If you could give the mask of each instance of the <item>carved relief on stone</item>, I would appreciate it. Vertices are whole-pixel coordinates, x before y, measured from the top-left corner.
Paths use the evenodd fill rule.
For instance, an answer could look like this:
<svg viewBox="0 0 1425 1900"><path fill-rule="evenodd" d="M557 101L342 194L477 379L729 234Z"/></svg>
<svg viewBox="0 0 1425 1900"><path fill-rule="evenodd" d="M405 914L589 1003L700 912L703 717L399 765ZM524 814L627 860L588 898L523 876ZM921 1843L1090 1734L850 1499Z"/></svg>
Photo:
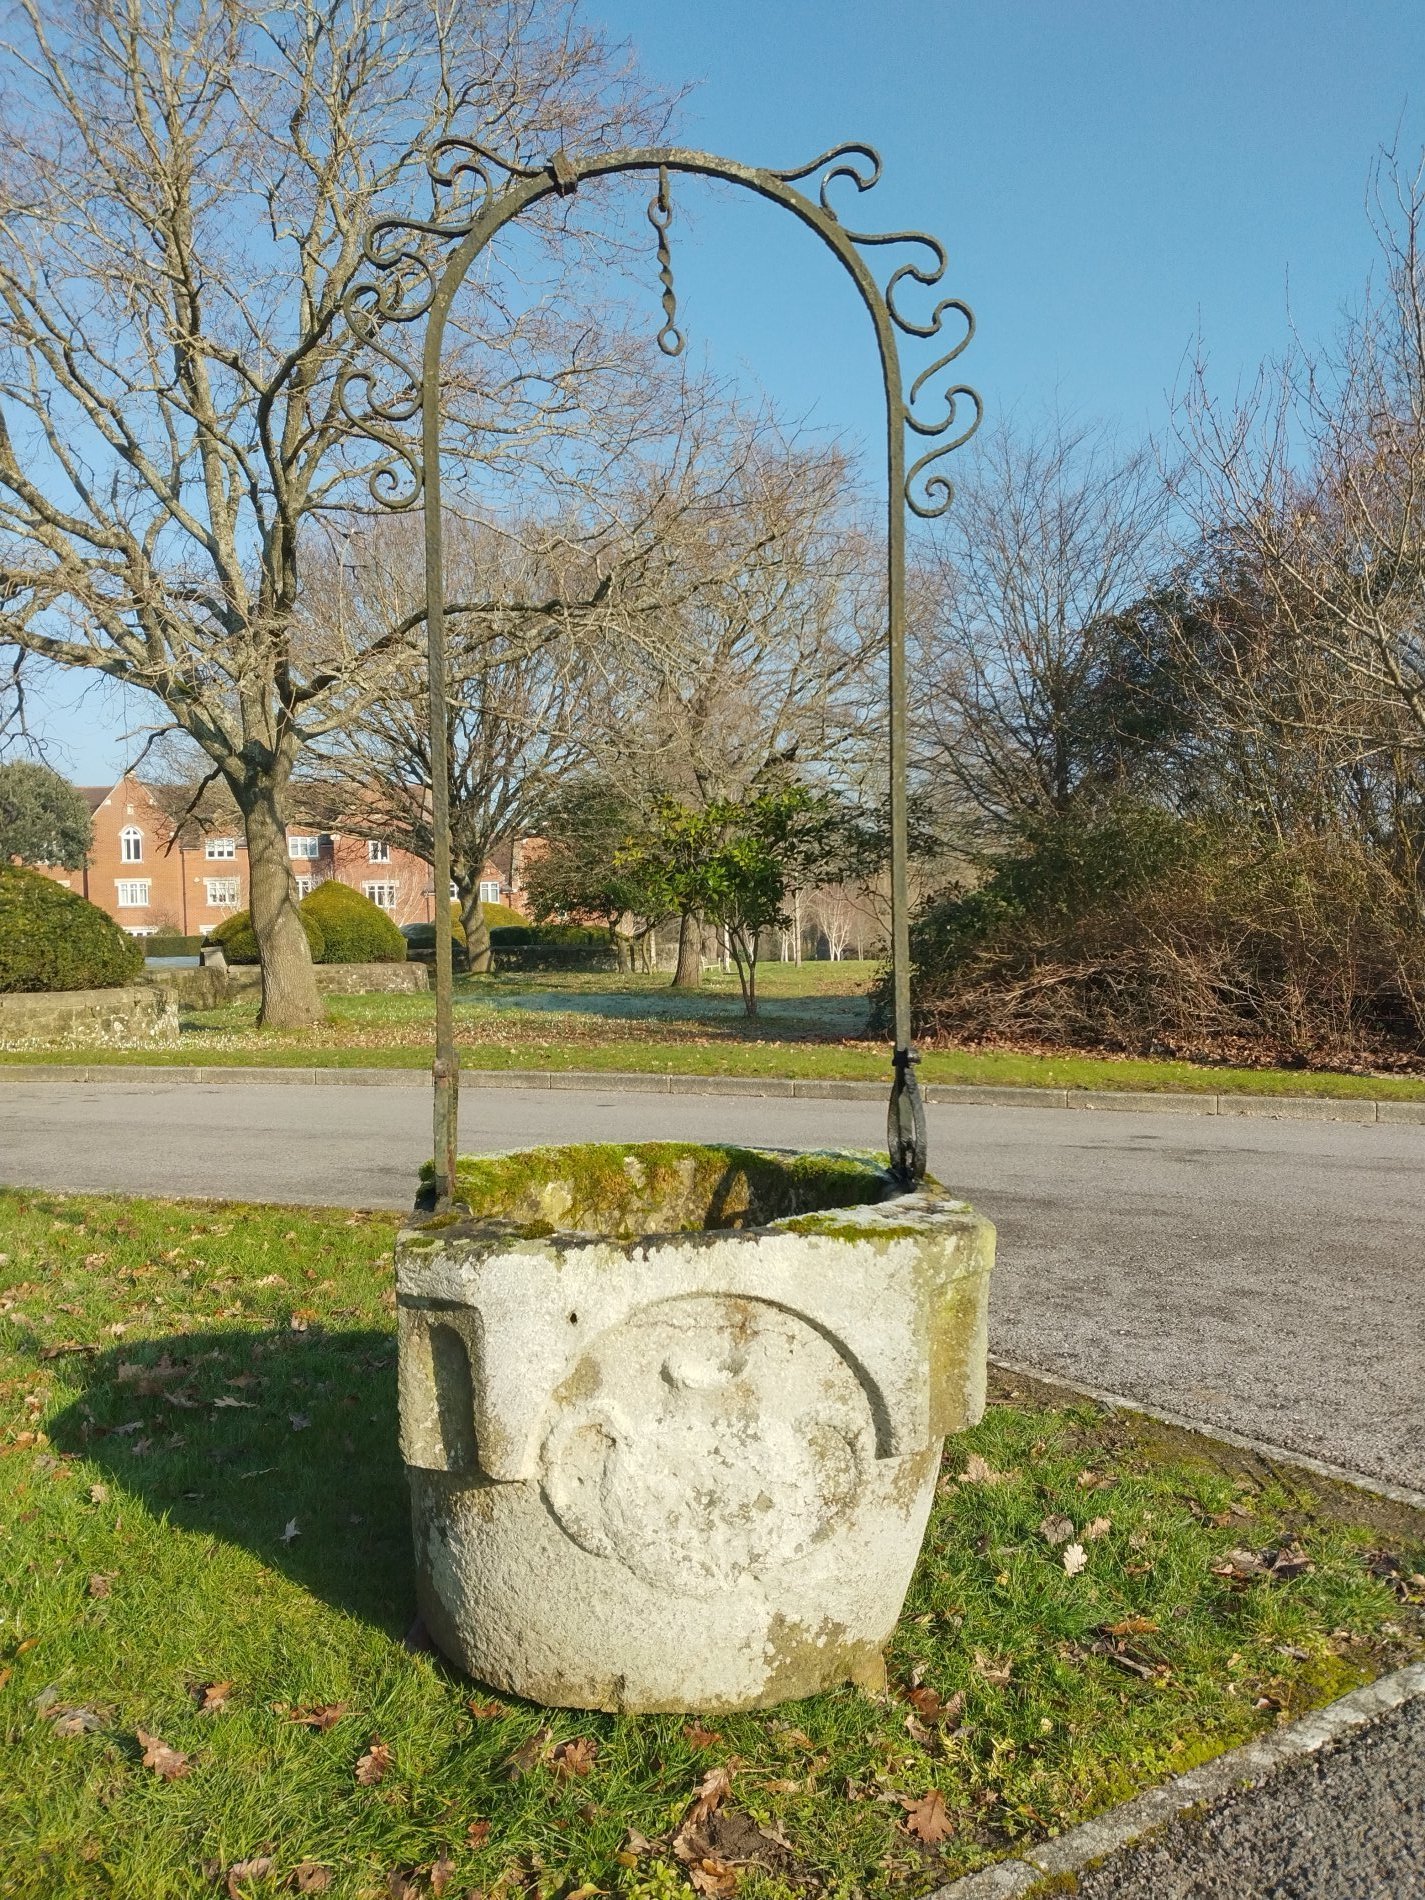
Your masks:
<svg viewBox="0 0 1425 1900"><path fill-rule="evenodd" d="M874 1452L873 1423L866 1395L847 1361L827 1338L796 1314L763 1301L705 1295L668 1300L643 1308L593 1341L557 1394L542 1447L540 1476L545 1502L567 1535L585 1550L620 1562L648 1585L683 1596L710 1596L748 1577L758 1579L795 1562L833 1532L860 1496Z"/></svg>

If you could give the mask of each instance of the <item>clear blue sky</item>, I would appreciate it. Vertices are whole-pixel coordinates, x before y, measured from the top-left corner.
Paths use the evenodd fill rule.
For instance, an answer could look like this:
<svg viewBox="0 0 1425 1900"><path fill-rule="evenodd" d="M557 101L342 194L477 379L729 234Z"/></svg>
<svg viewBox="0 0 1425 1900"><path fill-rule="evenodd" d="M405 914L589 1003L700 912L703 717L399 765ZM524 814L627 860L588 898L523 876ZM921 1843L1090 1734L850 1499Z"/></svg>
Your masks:
<svg viewBox="0 0 1425 1900"><path fill-rule="evenodd" d="M962 365L995 412L1059 407L1113 421L1129 436L1160 428L1186 353L1201 330L1219 383L1230 385L1287 341L1290 323L1309 339L1327 335L1362 288L1374 251L1363 204L1368 171L1378 147L1396 136L1407 155L1425 145L1425 0L587 0L590 16L635 45L652 77L670 86L693 82L679 139L755 163L789 167L846 138L865 139L883 152L885 181L861 203L871 228L915 225L940 235L950 250L949 286L975 306L980 330ZM834 262L792 221L750 197L684 186L672 235L684 326L717 367L750 372L794 415L865 438L875 432L879 393L864 316ZM53 715L60 767L97 781L120 765L118 698L94 693L80 711ZM661 320L649 258L649 326Z"/></svg>

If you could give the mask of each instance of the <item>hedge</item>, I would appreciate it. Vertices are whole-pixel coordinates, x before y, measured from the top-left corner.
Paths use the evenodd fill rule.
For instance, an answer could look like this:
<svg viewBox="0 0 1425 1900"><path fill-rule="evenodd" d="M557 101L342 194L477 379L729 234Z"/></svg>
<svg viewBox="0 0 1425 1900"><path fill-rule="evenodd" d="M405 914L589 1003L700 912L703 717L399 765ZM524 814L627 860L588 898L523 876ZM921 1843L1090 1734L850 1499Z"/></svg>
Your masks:
<svg viewBox="0 0 1425 1900"><path fill-rule="evenodd" d="M331 963L406 962L407 942L391 917L360 892L334 878L319 884L301 903L303 915L317 923L325 941L324 961Z"/></svg>
<svg viewBox="0 0 1425 1900"><path fill-rule="evenodd" d="M128 934L99 908L49 877L18 866L0 866L0 992L39 992L118 987L135 979L143 969L144 953L140 940Z"/></svg>

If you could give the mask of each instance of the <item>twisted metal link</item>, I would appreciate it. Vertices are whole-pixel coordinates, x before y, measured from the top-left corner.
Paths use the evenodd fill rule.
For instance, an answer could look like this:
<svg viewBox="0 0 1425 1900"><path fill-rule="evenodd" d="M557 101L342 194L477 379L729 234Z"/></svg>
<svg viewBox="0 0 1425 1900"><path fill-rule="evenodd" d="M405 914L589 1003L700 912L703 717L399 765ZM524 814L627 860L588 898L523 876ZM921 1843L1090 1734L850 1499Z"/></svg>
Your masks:
<svg viewBox="0 0 1425 1900"><path fill-rule="evenodd" d="M665 322L657 337L658 346L666 356L675 357L683 352L685 340L677 325L677 300L667 234L673 215L670 193L668 167L662 166L659 170L658 192L648 205L647 215L657 234L657 253Z"/></svg>

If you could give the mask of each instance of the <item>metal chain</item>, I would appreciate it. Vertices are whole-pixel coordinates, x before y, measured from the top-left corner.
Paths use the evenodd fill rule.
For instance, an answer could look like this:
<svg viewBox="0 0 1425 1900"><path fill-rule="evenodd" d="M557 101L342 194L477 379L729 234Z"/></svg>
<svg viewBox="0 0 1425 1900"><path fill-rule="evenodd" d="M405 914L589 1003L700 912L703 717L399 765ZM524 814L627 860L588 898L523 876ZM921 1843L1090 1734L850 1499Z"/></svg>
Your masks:
<svg viewBox="0 0 1425 1900"><path fill-rule="evenodd" d="M658 235L657 253L665 322L657 337L658 346L667 356L676 357L684 349L684 338L676 323L677 303L667 231L673 217L667 166L659 168L659 185L657 194L649 203L647 216Z"/></svg>

